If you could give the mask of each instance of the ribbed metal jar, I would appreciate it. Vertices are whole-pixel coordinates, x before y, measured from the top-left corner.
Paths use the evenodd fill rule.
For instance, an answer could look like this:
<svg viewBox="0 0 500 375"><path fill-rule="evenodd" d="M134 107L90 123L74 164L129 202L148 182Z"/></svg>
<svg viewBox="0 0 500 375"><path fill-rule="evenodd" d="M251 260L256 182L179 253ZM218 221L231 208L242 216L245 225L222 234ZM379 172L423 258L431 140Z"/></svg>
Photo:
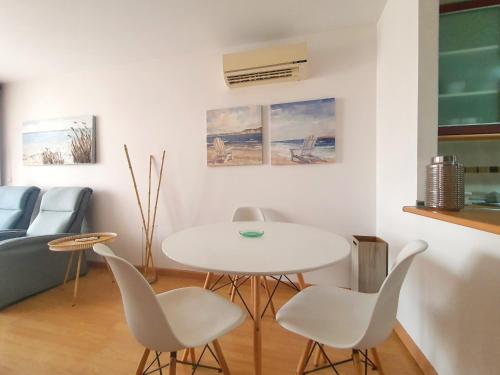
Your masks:
<svg viewBox="0 0 500 375"><path fill-rule="evenodd" d="M426 192L425 207L434 208L448 210L461 210L464 206L464 165L458 162L455 156L436 156L431 159L431 164L428 165L426 171Z"/></svg>

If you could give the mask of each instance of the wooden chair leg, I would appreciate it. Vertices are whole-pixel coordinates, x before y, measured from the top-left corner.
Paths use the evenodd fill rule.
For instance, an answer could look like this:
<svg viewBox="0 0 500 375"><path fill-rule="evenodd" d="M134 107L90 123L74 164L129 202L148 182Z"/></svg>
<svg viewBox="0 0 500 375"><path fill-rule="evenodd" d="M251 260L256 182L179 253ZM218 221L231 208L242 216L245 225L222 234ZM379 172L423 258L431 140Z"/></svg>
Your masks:
<svg viewBox="0 0 500 375"><path fill-rule="evenodd" d="M318 347L318 349L315 354L314 358L314 362L313 363L315 367L318 367L320 362L321 355L321 351Z"/></svg>
<svg viewBox="0 0 500 375"><path fill-rule="evenodd" d="M328 360L323 352L318 348L318 349L315 354L314 362L314 366L318 366L328 362ZM322 344L318 344L321 345L324 349L324 345Z"/></svg>
<svg viewBox="0 0 500 375"><path fill-rule="evenodd" d="M190 348L186 348L183 353L182 358L181 356L181 361L186 362L187 362L188 358L190 354L191 349ZM193 349L192 349L193 351L195 350Z"/></svg>
<svg viewBox="0 0 500 375"><path fill-rule="evenodd" d="M303 274L302 273L298 273L296 274L299 286L301 290L305 289L306 287L306 286Z"/></svg>
<svg viewBox="0 0 500 375"><path fill-rule="evenodd" d="M231 282L231 286L228 292L228 295L230 295L232 291L232 288L234 280L233 281L233 276L228 274L227 277L228 277L230 282Z"/></svg>
<svg viewBox="0 0 500 375"><path fill-rule="evenodd" d="M318 346L317 352L316 350L315 354L314 361L313 363L315 367L318 367L321 363L321 358L323 357L322 352Z"/></svg>
<svg viewBox="0 0 500 375"><path fill-rule="evenodd" d="M268 281L266 276L262 276L264 287L266 291L267 295L270 300L270 308L272 312L274 318L276 318L276 312L271 296L270 287L269 289Z"/></svg>
<svg viewBox="0 0 500 375"><path fill-rule="evenodd" d="M219 340L215 340L212 342L220 365L223 373L225 375L230 375L230 372L221 347L219 342L217 341Z"/></svg>
<svg viewBox="0 0 500 375"><path fill-rule="evenodd" d="M210 282L213 274L210 272L208 272L206 276L205 282L203 288L206 289L210 289Z"/></svg>
<svg viewBox="0 0 500 375"><path fill-rule="evenodd" d="M380 375L384 375L383 367L382 366L378 352L376 348L371 348L370 351L373 357L373 360L375 364Z"/></svg>
<svg viewBox="0 0 500 375"><path fill-rule="evenodd" d="M230 298L231 302L234 302L236 292L236 288L235 285L237 285L239 278L239 277L237 274L234 278L233 283L231 286Z"/></svg>
<svg viewBox="0 0 500 375"><path fill-rule="evenodd" d="M189 349L190 359L192 363L196 363L196 358L195 349L193 348L191 348Z"/></svg>
<svg viewBox="0 0 500 375"><path fill-rule="evenodd" d="M250 297L253 302L254 299L254 288L252 282L253 284L253 278L251 278L251 284Z"/></svg>
<svg viewBox="0 0 500 375"><path fill-rule="evenodd" d="M359 351L357 350L353 350L353 362L355 370L355 374L358 375L363 375L363 371L360 358Z"/></svg>
<svg viewBox="0 0 500 375"><path fill-rule="evenodd" d="M307 364L307 360L310 354L313 343L313 341L312 340L308 340L305 348L301 356L297 367L296 374L299 375L303 375Z"/></svg>
<svg viewBox="0 0 500 375"><path fill-rule="evenodd" d="M136 371L136 375L142 375L144 371L145 366L150 353L150 349L146 348L145 349L142 356Z"/></svg>
<svg viewBox="0 0 500 375"><path fill-rule="evenodd" d="M178 353L174 352L171 352L170 354L169 371L169 375L176 375L176 366L177 362L176 355Z"/></svg>

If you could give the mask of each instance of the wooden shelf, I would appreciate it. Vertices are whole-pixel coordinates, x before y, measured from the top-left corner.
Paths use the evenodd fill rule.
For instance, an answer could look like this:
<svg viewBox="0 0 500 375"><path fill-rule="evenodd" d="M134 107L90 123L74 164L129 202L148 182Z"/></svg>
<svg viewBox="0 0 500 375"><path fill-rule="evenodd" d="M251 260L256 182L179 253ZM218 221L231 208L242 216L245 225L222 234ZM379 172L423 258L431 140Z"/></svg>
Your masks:
<svg viewBox="0 0 500 375"><path fill-rule="evenodd" d="M403 207L403 211L414 214L463 226L495 234L500 235L500 209L493 209L475 206L469 206L460 211L454 211L436 210L427 208L410 206Z"/></svg>
<svg viewBox="0 0 500 375"><path fill-rule="evenodd" d="M497 139L494 137L500 134L500 123L491 123L487 124L479 123L481 124L459 125L438 125L438 136L441 137L447 136L445 137L453 136L466 137L470 136L483 137L491 136L492 138L487 139Z"/></svg>
<svg viewBox="0 0 500 375"><path fill-rule="evenodd" d="M499 5L499 0L470 0L466 1L457 1L446 4L440 5L440 12L441 14L445 13L460 12L468 10L471 10L479 8L488 7Z"/></svg>
<svg viewBox="0 0 500 375"><path fill-rule="evenodd" d="M495 140L500 139L500 134L458 134L456 135L439 135L438 138L439 141L474 141L491 140Z"/></svg>

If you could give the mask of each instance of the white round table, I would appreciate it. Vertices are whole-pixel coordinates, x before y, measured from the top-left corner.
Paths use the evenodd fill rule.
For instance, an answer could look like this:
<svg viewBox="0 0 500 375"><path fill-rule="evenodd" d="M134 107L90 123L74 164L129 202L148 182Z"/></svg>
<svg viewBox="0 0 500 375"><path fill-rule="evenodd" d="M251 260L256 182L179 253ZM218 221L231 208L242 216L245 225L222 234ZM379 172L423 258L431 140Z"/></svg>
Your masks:
<svg viewBox="0 0 500 375"><path fill-rule="evenodd" d="M350 245L344 238L331 232L308 226L290 223L270 222L229 222L189 228L173 234L162 242L162 251L170 258L178 263L211 273L217 273L241 275L251 275L253 300L254 336L254 355L255 375L261 375L261 359L262 352L261 341L261 325L260 280L261 276L290 274L306 272L329 266L346 258L350 253ZM238 231L259 230L265 231L263 236L258 238L243 237Z"/></svg>

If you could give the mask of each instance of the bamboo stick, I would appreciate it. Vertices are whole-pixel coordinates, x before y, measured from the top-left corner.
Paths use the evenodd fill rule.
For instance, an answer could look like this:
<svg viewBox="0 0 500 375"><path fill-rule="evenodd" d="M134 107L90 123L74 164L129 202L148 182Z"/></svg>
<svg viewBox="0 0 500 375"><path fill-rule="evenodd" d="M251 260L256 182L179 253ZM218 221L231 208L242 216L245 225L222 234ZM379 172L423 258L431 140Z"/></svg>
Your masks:
<svg viewBox="0 0 500 375"><path fill-rule="evenodd" d="M153 155L150 154L149 159L149 163L148 184L148 196L147 217L147 238L149 235L150 230L151 212L151 179L152 169ZM149 250L146 246L144 257L144 264L145 270L146 272L148 267L147 260ZM146 240L147 241L148 237Z"/></svg>
<svg viewBox="0 0 500 375"><path fill-rule="evenodd" d="M124 144L124 148L127 159L128 165L132 179L135 193L141 216L144 231L146 239L145 250L145 255L143 259L143 271L146 278L150 268L153 270L153 279L148 281L152 282L156 281L157 276L152 253L152 243L154 236L154 230L158 205L161 184L163 175L164 163L166 151L163 150L158 183L157 188L152 221L151 218L151 196L153 155L150 154L149 159L148 190L147 221L144 214L144 209L140 198L136 180L129 154L127 146Z"/></svg>
<svg viewBox="0 0 500 375"><path fill-rule="evenodd" d="M163 150L162 157L162 159L160 169L160 173L157 188L155 203L155 206L153 212L153 218L150 237L149 244L151 244L153 239L155 223L156 221L156 217L158 205L159 196L163 173L165 156L166 152L167 151ZM151 252L152 249L150 247L150 254L152 267L154 268L154 263L153 258Z"/></svg>
<svg viewBox="0 0 500 375"><path fill-rule="evenodd" d="M141 216L142 220L143 228L145 233L146 241L146 249L148 248L149 244L149 233L148 233L143 209L138 190L137 185L130 158L127 146L124 143L124 149L126 156L133 183L135 193Z"/></svg>

